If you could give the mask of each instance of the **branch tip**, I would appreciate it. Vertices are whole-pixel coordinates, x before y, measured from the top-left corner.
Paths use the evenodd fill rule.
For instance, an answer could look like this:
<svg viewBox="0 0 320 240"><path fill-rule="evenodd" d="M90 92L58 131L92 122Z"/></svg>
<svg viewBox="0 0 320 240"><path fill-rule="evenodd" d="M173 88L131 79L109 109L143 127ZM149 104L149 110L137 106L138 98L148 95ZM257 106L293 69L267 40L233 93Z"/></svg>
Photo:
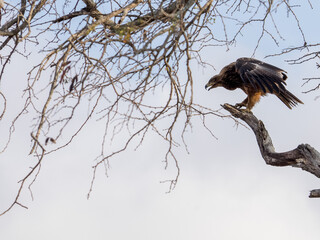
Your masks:
<svg viewBox="0 0 320 240"><path fill-rule="evenodd" d="M316 189L311 191L310 192L309 198L320 198L320 189Z"/></svg>

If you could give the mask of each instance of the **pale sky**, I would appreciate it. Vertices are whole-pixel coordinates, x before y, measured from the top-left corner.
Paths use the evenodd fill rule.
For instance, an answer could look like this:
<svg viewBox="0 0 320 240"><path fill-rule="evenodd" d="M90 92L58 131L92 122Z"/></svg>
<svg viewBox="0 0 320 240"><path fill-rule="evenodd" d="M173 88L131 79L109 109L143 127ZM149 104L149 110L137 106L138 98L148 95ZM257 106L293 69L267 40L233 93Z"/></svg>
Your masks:
<svg viewBox="0 0 320 240"><path fill-rule="evenodd" d="M197 119L193 124L193 131L186 134L186 141L189 147L190 155L182 147L176 150L181 170L179 181L173 192L167 194L168 184L159 182L169 179L176 173L172 162L165 171L163 161L167 145L151 133L142 146L135 151L131 148L111 160L107 178L102 168L98 171L91 197L87 200L92 174L93 161L100 149L101 142L97 140L99 122L91 122L68 148L48 156L43 163L40 174L32 189L33 201L27 188L23 191L21 201L28 209L17 206L0 218L0 239L11 240L54 240L58 239L97 240L104 239L121 240L125 239L144 240L191 240L196 239L207 240L211 239L226 240L267 240L271 239L294 240L318 240L320 233L320 199L308 199L309 191L320 187L320 181L314 176L299 169L288 167L278 168L266 165L261 157L253 132L242 126L236 126L232 119L211 118L209 122L218 140L212 138ZM299 65L290 65L284 61L290 57L286 56L263 59L267 55L280 51L269 43L258 49L255 57L285 69L288 73L287 88L306 104L290 110L274 96L265 96L253 110L254 114L263 121L272 138L277 151L285 151L293 149L302 143L308 143L319 151L319 122L320 116L319 101L314 99L320 92L302 94L309 86L301 87L303 77L316 76L317 72L314 63ZM209 92L205 91L204 86L210 77L218 72L225 65L241 57L251 55L254 47L251 42L244 39L229 51L212 47L203 52L203 58L213 64L217 70L194 65L193 68L196 102L215 109L227 102L232 104L244 100L245 96L241 91L230 92L224 89L214 89ZM34 163L27 155L30 149L30 131L24 122L19 122L11 145L6 153L0 155L0 211L6 209L13 201L18 187L17 183ZM9 82L3 88L15 88L15 82L23 82L28 66L18 57L18 66L24 68L18 74L15 66L10 66L7 76ZM306 28L307 39L319 39L320 32ZM309 13L302 25L307 27L313 20ZM293 31L289 25L285 31L288 36L295 36ZM7 100L14 106L16 96L12 94ZM294 38L289 37L288 41L294 42Z"/></svg>

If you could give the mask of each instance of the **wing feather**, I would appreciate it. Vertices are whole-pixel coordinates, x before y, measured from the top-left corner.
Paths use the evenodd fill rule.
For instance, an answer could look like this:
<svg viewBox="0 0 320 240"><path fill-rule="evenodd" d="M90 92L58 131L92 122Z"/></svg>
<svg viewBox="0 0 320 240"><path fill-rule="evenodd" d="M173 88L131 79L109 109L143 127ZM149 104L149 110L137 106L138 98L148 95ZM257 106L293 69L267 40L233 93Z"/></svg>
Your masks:
<svg viewBox="0 0 320 240"><path fill-rule="evenodd" d="M268 92L273 93L275 88L276 90L277 88L277 86L273 83L271 81L271 83L266 79L265 78L263 75L254 73L254 72L251 73L252 77L254 77L258 81L262 82L266 89L267 87L268 91ZM266 93L266 91L263 92Z"/></svg>
<svg viewBox="0 0 320 240"><path fill-rule="evenodd" d="M265 87L265 85L261 78L258 78L251 74L247 74L249 73L247 72L244 74L247 79L249 79L253 86L254 84L256 90L257 88L261 89L265 94L267 91Z"/></svg>
<svg viewBox="0 0 320 240"><path fill-rule="evenodd" d="M244 79L245 82L250 84L251 85L257 90L258 88L258 83L251 75L247 75L246 71L244 74L245 78L244 76L245 81ZM242 80L242 77L241 78Z"/></svg>

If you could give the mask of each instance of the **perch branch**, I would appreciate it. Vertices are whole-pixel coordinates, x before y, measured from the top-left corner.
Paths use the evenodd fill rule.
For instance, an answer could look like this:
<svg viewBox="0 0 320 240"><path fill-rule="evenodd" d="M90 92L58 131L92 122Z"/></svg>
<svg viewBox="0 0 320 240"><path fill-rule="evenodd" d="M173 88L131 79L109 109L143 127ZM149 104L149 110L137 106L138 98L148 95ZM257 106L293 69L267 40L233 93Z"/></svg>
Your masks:
<svg viewBox="0 0 320 240"><path fill-rule="evenodd" d="M247 112L243 110L238 109L228 104L221 105L226 110L230 112L233 117L238 118L246 122L253 131L256 137L259 148L262 156L266 163L266 164L274 166L288 166L297 167L309 172L319 178L320 178L320 153L314 148L307 144L301 144L296 148L287 152L277 153L273 145L272 140L262 121L257 119L251 112ZM320 198L320 189L316 189L311 191L309 197L312 198Z"/></svg>

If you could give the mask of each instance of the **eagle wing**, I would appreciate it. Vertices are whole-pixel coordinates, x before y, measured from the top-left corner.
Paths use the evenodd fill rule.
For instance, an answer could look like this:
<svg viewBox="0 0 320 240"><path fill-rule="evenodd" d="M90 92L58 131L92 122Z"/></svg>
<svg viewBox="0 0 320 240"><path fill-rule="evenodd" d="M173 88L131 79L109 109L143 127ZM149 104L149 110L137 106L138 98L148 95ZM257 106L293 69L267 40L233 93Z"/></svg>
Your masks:
<svg viewBox="0 0 320 240"><path fill-rule="evenodd" d="M290 109L295 106L299 103L303 104L304 103L285 88L287 76L285 71L272 65L265 63L255 59L249 58L239 58L235 64L235 70L240 76L243 82L252 86L255 90L259 91L263 91L265 93L273 93Z"/></svg>
<svg viewBox="0 0 320 240"><path fill-rule="evenodd" d="M284 85L286 85L285 81L287 78L285 71L272 65L263 62L252 58L240 58L236 61L235 68L239 74L242 80L245 84L249 84L257 90L261 90L265 93L279 93L282 91L286 91Z"/></svg>

